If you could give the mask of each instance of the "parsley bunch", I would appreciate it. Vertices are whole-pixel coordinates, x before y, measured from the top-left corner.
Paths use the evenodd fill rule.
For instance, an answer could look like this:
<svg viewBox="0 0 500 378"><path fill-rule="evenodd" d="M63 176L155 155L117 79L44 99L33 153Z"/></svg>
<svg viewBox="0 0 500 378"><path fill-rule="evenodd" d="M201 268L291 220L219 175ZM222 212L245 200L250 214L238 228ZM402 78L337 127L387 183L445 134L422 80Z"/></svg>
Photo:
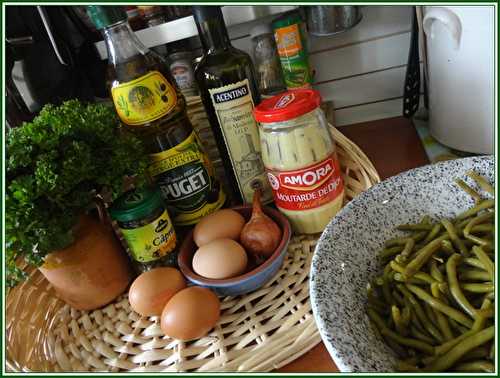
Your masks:
<svg viewBox="0 0 500 378"><path fill-rule="evenodd" d="M8 286L14 286L25 274L15 265L18 258L23 257L27 263L38 267L43 264L44 258L49 252L67 247L73 242L72 228L76 225L79 215L93 207L95 195L104 189L110 192L112 201L122 193L124 177L128 175L142 175L146 167L146 156L141 142L133 136L120 130L120 123L113 109L99 104L83 104L76 100L64 102L61 106L46 105L34 120L10 131L7 136L6 149L7 153L6 168L7 183L6 192L6 273Z"/></svg>

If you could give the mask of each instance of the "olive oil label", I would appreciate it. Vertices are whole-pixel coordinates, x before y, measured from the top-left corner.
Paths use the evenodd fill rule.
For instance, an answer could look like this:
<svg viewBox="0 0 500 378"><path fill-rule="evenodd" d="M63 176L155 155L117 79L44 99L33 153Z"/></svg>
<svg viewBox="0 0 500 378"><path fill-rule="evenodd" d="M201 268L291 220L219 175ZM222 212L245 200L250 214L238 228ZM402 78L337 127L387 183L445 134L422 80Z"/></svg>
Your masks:
<svg viewBox="0 0 500 378"><path fill-rule="evenodd" d="M272 200L272 193L267 180L262 160L258 127L253 117L254 104L250 90L248 79L218 88L208 89L218 119L236 178L241 196L246 203L251 203L255 189L262 188L262 202L268 202Z"/></svg>
<svg viewBox="0 0 500 378"><path fill-rule="evenodd" d="M144 226L132 229L120 229L123 235L128 244L132 256L136 261L143 262L149 262L154 261L164 256L168 253L173 251L176 245L176 235L172 223L166 210L156 220Z"/></svg>
<svg viewBox="0 0 500 378"><path fill-rule="evenodd" d="M150 155L149 174L154 177L162 192L162 196L165 200L170 214L175 225L188 225L196 223L204 216L209 214L222 207L226 199L225 194L215 176L214 169L194 130L184 141L172 148L162 152Z"/></svg>
<svg viewBox="0 0 500 378"><path fill-rule="evenodd" d="M152 71L147 74L129 82L122 83L112 88L112 96L115 108L122 122L128 125L137 126L159 119L166 115L173 110L177 103L177 95L175 89L165 78L159 71Z"/></svg>

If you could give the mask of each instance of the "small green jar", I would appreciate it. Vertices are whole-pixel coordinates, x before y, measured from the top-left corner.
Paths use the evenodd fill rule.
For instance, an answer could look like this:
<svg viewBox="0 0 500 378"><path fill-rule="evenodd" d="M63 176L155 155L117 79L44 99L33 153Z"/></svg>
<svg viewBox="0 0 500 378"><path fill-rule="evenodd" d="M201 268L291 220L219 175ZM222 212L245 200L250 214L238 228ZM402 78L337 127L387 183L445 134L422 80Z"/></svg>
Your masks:
<svg viewBox="0 0 500 378"><path fill-rule="evenodd" d="M121 232L129 247L128 251L138 272L142 272L160 266L177 266L176 234L159 190L151 188L145 188L128 191L116 200L110 210L111 217L116 220Z"/></svg>
<svg viewBox="0 0 500 378"><path fill-rule="evenodd" d="M272 22L272 26L274 31L274 36L285 82L287 89L311 88L312 82L312 78L307 45L307 36L305 24L299 11L294 10L284 13Z"/></svg>

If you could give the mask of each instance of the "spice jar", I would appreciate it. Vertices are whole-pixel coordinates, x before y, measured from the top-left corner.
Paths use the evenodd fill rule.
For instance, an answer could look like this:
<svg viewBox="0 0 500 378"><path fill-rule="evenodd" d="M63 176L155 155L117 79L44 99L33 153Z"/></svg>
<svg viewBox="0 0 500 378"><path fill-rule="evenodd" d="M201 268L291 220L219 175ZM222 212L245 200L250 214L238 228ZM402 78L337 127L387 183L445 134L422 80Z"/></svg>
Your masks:
<svg viewBox="0 0 500 378"><path fill-rule="evenodd" d="M254 27L250 33L252 44L252 51L259 89L262 95L271 95L279 93L286 90L282 75L281 65L277 51L272 29L269 24L261 24Z"/></svg>
<svg viewBox="0 0 500 378"><path fill-rule="evenodd" d="M130 190L116 200L110 210L110 215L117 223L121 232L129 247L128 251L132 259L137 272L142 272L158 266L177 266L176 244L177 244L176 234L160 193L158 189L148 188Z"/></svg>
<svg viewBox="0 0 500 378"><path fill-rule="evenodd" d="M192 53L188 51L178 51L170 54L169 59L169 65L170 71L183 95L186 96L194 96L198 95L198 89L196 84L192 62Z"/></svg>
<svg viewBox="0 0 500 378"><path fill-rule="evenodd" d="M312 83L312 78L307 45L307 31L300 12L294 10L283 14L274 20L272 24L279 57L281 62L282 69L285 82L288 89L310 88Z"/></svg>
<svg viewBox="0 0 500 378"><path fill-rule="evenodd" d="M335 149L335 144L329 130L329 126L320 107L321 99L319 92L308 89L290 91L263 101L254 110L255 119L261 124L260 132L262 156L277 207L289 220L296 233L315 233L322 232L331 219L342 207L344 191L340 168Z"/></svg>

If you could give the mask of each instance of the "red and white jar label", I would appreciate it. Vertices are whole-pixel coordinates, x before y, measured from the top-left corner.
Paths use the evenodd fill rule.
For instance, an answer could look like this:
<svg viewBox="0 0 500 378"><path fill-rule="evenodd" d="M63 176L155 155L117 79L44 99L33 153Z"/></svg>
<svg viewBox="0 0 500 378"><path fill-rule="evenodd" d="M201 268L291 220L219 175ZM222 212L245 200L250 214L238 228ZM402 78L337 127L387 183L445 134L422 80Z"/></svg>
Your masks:
<svg viewBox="0 0 500 378"><path fill-rule="evenodd" d="M334 153L331 156L321 162L299 170L287 171L279 171L267 170L267 174L274 196L275 204L280 208L287 210L306 210L319 207L336 199L343 191L343 183L339 164Z"/></svg>

